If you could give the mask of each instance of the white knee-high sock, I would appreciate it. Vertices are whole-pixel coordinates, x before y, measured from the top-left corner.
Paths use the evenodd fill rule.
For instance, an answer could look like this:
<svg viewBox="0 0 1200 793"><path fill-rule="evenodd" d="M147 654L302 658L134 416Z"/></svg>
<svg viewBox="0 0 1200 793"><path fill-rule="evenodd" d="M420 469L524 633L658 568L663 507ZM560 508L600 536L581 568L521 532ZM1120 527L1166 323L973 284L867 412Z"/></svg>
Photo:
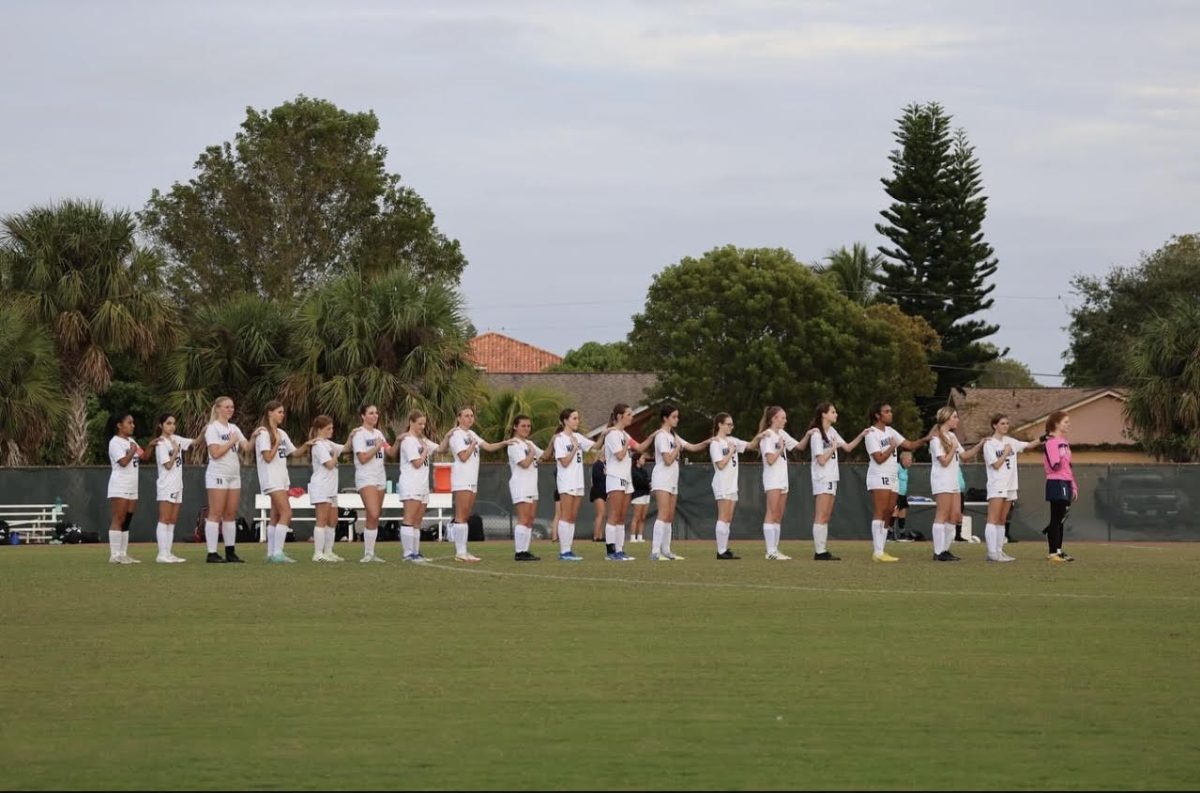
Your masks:
<svg viewBox="0 0 1200 793"><path fill-rule="evenodd" d="M110 558L119 558L122 554L122 545L121 536L122 532L118 529L109 529Z"/></svg>
<svg viewBox="0 0 1200 793"><path fill-rule="evenodd" d="M762 531L767 554L770 554L774 552L772 545L772 535L771 524L763 522Z"/></svg>
<svg viewBox="0 0 1200 793"><path fill-rule="evenodd" d="M614 527L615 529L615 548L617 552L623 552L625 541L626 530L624 525L619 525Z"/></svg>
<svg viewBox="0 0 1200 793"><path fill-rule="evenodd" d="M323 556L324 536L326 529L322 526L314 526L312 543L313 545L313 554L314 558Z"/></svg>
<svg viewBox="0 0 1200 793"><path fill-rule="evenodd" d="M159 557L166 557L169 553L169 541L166 535L168 525L162 522L158 522L156 526L156 535L158 554Z"/></svg>
<svg viewBox="0 0 1200 793"><path fill-rule="evenodd" d="M217 551L219 536L219 523L212 521L205 521L205 535L207 550L208 553L216 553Z"/></svg>
<svg viewBox="0 0 1200 793"><path fill-rule="evenodd" d="M671 522L663 521L661 548L663 553L668 555L672 555L671 550L671 543L673 531L673 525Z"/></svg>
<svg viewBox="0 0 1200 793"><path fill-rule="evenodd" d="M236 544L236 521L224 521L221 525L222 537L227 548L234 548Z"/></svg>
<svg viewBox="0 0 1200 793"><path fill-rule="evenodd" d="M127 557L130 535L130 531L121 531L121 554Z"/></svg>
<svg viewBox="0 0 1200 793"><path fill-rule="evenodd" d="M985 526L985 539L988 556L992 558L998 558L1000 549L997 534L997 528L994 524L988 523Z"/></svg>
<svg viewBox="0 0 1200 793"><path fill-rule="evenodd" d="M941 553L948 550L949 543L947 541L947 524L942 523L933 525L934 545L934 553Z"/></svg>
<svg viewBox="0 0 1200 793"><path fill-rule="evenodd" d="M715 529L715 536L718 553L723 553L727 551L730 534L730 524L723 521L717 521Z"/></svg>
<svg viewBox="0 0 1200 793"><path fill-rule="evenodd" d="M165 533L166 551L168 556L173 556L173 541L176 524L167 524Z"/></svg>
<svg viewBox="0 0 1200 793"><path fill-rule="evenodd" d="M414 529L406 525L402 525L400 529L400 537L402 545L402 550L405 557L413 555L412 544Z"/></svg>
<svg viewBox="0 0 1200 793"><path fill-rule="evenodd" d="M569 553L572 548L575 527L574 524L560 520L558 524L558 533L560 548L560 553Z"/></svg>
<svg viewBox="0 0 1200 793"><path fill-rule="evenodd" d="M880 520L873 520L871 526L873 544L873 551L876 555L885 553L886 537L886 528L884 522Z"/></svg>
<svg viewBox="0 0 1200 793"><path fill-rule="evenodd" d="M374 555L376 542L378 534L378 528L372 529L368 528L364 530L363 538L364 544L364 557L370 557Z"/></svg>
<svg viewBox="0 0 1200 793"><path fill-rule="evenodd" d="M663 545L663 521L655 519L652 529L652 554L657 556L661 553Z"/></svg>
<svg viewBox="0 0 1200 793"><path fill-rule="evenodd" d="M818 554L825 553L827 549L828 524L813 523L813 532L814 552Z"/></svg>
<svg viewBox="0 0 1200 793"><path fill-rule="evenodd" d="M781 523L772 523L771 526L773 552L780 553L781 533Z"/></svg>
<svg viewBox="0 0 1200 793"><path fill-rule="evenodd" d="M420 547L421 535L419 527L413 527L412 542L411 541L412 553L415 555L420 555Z"/></svg>
<svg viewBox="0 0 1200 793"><path fill-rule="evenodd" d="M616 539L615 538L615 527L610 524L605 524L605 529L604 531L606 544L615 546Z"/></svg>
<svg viewBox="0 0 1200 793"><path fill-rule="evenodd" d="M285 524L277 524L275 531L276 535L276 540L275 545L277 554L283 554L289 530L289 526Z"/></svg>
<svg viewBox="0 0 1200 793"><path fill-rule="evenodd" d="M529 551L532 533L532 528L522 525L517 525L514 529L514 550L518 553L524 553Z"/></svg>
<svg viewBox="0 0 1200 793"><path fill-rule="evenodd" d="M336 526L328 526L327 525L322 548L323 552L328 555L332 554L335 540Z"/></svg>
<svg viewBox="0 0 1200 793"><path fill-rule="evenodd" d="M276 543L275 524L268 524L266 530L266 557L270 558L276 554Z"/></svg>

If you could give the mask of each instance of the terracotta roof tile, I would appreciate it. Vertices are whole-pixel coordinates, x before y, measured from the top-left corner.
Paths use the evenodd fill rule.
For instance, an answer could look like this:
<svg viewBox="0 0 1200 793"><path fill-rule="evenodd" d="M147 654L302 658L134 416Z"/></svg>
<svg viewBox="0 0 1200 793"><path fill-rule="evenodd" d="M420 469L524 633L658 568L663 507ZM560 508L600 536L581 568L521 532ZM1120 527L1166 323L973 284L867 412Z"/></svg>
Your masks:
<svg viewBox="0 0 1200 793"><path fill-rule="evenodd" d="M545 350L496 332L488 332L471 339L469 353L476 366L488 373L535 373L561 362L563 358Z"/></svg>

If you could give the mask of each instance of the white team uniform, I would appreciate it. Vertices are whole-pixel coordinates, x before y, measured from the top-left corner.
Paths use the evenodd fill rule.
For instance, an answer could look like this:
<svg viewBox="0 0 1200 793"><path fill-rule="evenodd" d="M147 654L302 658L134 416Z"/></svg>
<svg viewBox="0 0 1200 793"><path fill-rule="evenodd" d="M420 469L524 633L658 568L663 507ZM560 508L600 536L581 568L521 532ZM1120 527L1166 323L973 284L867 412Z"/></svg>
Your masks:
<svg viewBox="0 0 1200 793"><path fill-rule="evenodd" d="M710 445L709 450L714 470L712 485L714 496L717 500L726 500L737 501L739 488L738 477L738 466L739 454L745 451L747 447L747 442L731 436L727 436L723 439L713 441ZM730 445L733 447L733 453L724 469L718 468L716 464L729 452Z"/></svg>
<svg viewBox="0 0 1200 793"><path fill-rule="evenodd" d="M510 482L510 494L514 504L534 502L538 501L538 458L542 455L543 451L533 444L531 452L525 441L508 446L507 453L511 471ZM523 467L519 464L523 462L529 457L533 457L533 462L527 467Z"/></svg>
<svg viewBox="0 0 1200 793"><path fill-rule="evenodd" d="M574 432L574 442L579 445L574 455L565 467L557 462L568 453L568 449L572 444L572 437L565 431L556 434L553 440L553 448L556 461L556 483L560 495L570 495L580 497L584 496L584 478L583 453L594 447L595 443L581 434Z"/></svg>
<svg viewBox="0 0 1200 793"><path fill-rule="evenodd" d="M800 443L784 430L775 431L770 429L762 439L759 448L763 458L763 481L764 491L777 490L787 493L789 489L788 469L786 456L786 452L795 448ZM781 452L773 464L766 464L766 455Z"/></svg>
<svg viewBox="0 0 1200 793"><path fill-rule="evenodd" d="M309 504L328 503L335 506L338 488L338 470L336 465L332 468L326 467L325 463L331 460L335 461L344 449L344 445L335 443L327 438L315 442L311 448L312 474L308 486Z"/></svg>
<svg viewBox="0 0 1200 793"><path fill-rule="evenodd" d="M280 428L276 429L278 444L275 456L269 462L264 459L263 453L269 451L271 446L270 437L266 429L262 428L255 440L255 456L260 490L264 495L278 491L287 491L290 486L290 479L287 469L286 457L296 450L287 433Z"/></svg>
<svg viewBox="0 0 1200 793"><path fill-rule="evenodd" d="M453 456L451 470L451 491L467 490L473 492L477 491L480 459L480 449L478 444L482 444L482 439L473 431L456 428L450 433L449 448ZM459 454L471 445L472 440L477 444L475 449L465 462L459 458Z"/></svg>
<svg viewBox="0 0 1200 793"><path fill-rule="evenodd" d="M435 450L438 445L426 438L417 438L411 435L404 438L400 447L400 472L398 480L398 488L401 500L418 500L427 505L430 493L430 466L427 459L420 467L414 467L413 462L420 457L423 449Z"/></svg>
<svg viewBox="0 0 1200 793"><path fill-rule="evenodd" d="M1011 501L1017 499L1018 489L1018 473L1015 455L1021 452L1030 444L1005 435L1002 439L988 438L984 443L982 451L987 473L987 499L1004 498ZM1014 453L1007 458L998 470L993 465L1002 457L1004 445L1010 445Z"/></svg>
<svg viewBox="0 0 1200 793"><path fill-rule="evenodd" d="M835 428L830 427L827 432L828 444L822 437L820 431L810 434L810 446L812 462L811 469L812 484L814 495L827 494L836 496L840 473L838 459L838 451L845 442ZM824 465L818 463L818 457L828 452L831 447L834 451Z"/></svg>
<svg viewBox="0 0 1200 793"><path fill-rule="evenodd" d="M108 453L112 469L108 486L107 497L137 500L138 496L138 470L139 460L136 452L124 467L117 462L127 455L131 446L136 448L138 444L131 438L123 438L119 436L113 436L110 440L108 447Z"/></svg>
<svg viewBox="0 0 1200 793"><path fill-rule="evenodd" d="M234 444L221 458L209 457L205 477L206 489L240 489L240 474L241 468L238 453L238 444ZM207 426L205 433L205 446L222 445L235 438L240 442L244 437L235 424L224 424L215 420Z"/></svg>
<svg viewBox="0 0 1200 793"><path fill-rule="evenodd" d="M930 475L931 491L934 495L945 493L960 493L959 480L960 456L964 449L952 432L950 433L951 442L954 446L953 453L949 465L943 466L938 460L947 450L938 436L934 435L930 442L930 452L933 459Z"/></svg>
<svg viewBox="0 0 1200 793"><path fill-rule="evenodd" d="M157 471L156 489L157 501L178 504L182 503L183 474L182 470L183 462L183 452L189 449L194 443L193 439L170 436L159 441L155 448ZM178 446L178 450L171 468L166 468L166 463L171 462L172 452L172 438Z"/></svg>
<svg viewBox="0 0 1200 793"><path fill-rule="evenodd" d="M882 430L872 426L868 430L864 440L865 447L869 456L869 463L867 477L867 490L891 490L897 493L899 488L898 475L899 462L898 457L900 446L906 439L890 426ZM877 462L873 455L884 450L891 452L882 464Z"/></svg>
<svg viewBox="0 0 1200 793"><path fill-rule="evenodd" d="M633 493L632 478L632 456L629 449L628 436L624 431L613 430L606 435L604 444L606 481L606 492L622 491L629 494ZM626 451L624 459L620 459L615 456L623 447Z"/></svg>
<svg viewBox="0 0 1200 793"><path fill-rule="evenodd" d="M360 490L366 487L376 487L382 491L386 486L385 455L384 444L386 440L384 434L378 429L371 430L361 429L354 434L352 442L352 455L355 468L355 489ZM360 460L359 454L373 450L373 456L369 457L365 463Z"/></svg>
<svg viewBox="0 0 1200 793"><path fill-rule="evenodd" d="M655 465L651 474L651 491L663 491L673 494L677 494L680 468L678 457L668 466L663 460L664 454L676 451L679 444L677 437L672 434L661 432L655 436L654 446L655 456Z"/></svg>

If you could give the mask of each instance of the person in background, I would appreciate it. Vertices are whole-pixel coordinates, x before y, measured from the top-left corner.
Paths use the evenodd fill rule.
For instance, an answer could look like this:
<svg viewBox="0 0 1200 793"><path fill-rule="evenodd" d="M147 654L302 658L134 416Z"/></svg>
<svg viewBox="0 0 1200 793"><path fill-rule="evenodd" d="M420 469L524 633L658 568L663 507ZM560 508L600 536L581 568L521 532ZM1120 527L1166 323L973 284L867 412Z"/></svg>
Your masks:
<svg viewBox="0 0 1200 793"><path fill-rule="evenodd" d="M605 461L601 453L593 462L590 469L591 484L589 494L589 500L593 505L594 512L593 533L592 542L605 542L606 496L605 484L606 486Z"/></svg>
<svg viewBox="0 0 1200 793"><path fill-rule="evenodd" d="M635 451L633 459L632 478L633 483L632 514L630 524L630 543L644 543L644 527L650 501L651 485L650 473L645 468L645 455Z"/></svg>
<svg viewBox="0 0 1200 793"><path fill-rule="evenodd" d="M905 527L908 514L908 500L907 496L909 468L914 460L911 451L902 451L899 456L899 467L897 472L898 490L897 502L892 514L892 526L889 530L888 539L900 542L911 542L915 540L914 534Z"/></svg>
<svg viewBox="0 0 1200 793"><path fill-rule="evenodd" d="M1046 433L1043 437L1044 468L1046 477L1046 500L1050 503L1051 513L1050 523L1044 531L1047 537L1049 551L1048 560L1054 563L1071 562L1075 559L1063 551L1064 524L1072 503L1079 498L1079 489L1071 467L1070 445L1066 437L1070 427L1070 416L1064 411L1056 411L1048 417L1045 425Z"/></svg>

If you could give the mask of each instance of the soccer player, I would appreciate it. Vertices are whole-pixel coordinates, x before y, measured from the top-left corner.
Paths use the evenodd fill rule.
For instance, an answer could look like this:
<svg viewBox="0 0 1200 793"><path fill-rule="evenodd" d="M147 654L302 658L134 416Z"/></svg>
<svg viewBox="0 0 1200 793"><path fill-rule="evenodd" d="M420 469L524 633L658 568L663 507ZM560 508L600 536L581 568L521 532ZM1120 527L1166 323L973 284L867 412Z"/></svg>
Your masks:
<svg viewBox="0 0 1200 793"><path fill-rule="evenodd" d="M156 431L157 437L155 456L157 467L156 494L159 510L159 518L156 530L158 549L156 563L181 563L187 561L173 554L172 547L175 527L182 500L183 476L183 452L202 441L204 436L196 438L182 438L176 435L177 417L169 412L158 416Z"/></svg>
<svg viewBox="0 0 1200 793"><path fill-rule="evenodd" d="M454 503L454 521L449 527L455 546L455 562L478 563L481 559L468 551L468 521L473 511L477 496L480 456L480 449L490 452L512 445L514 439L510 438L500 442L489 443L472 430L476 418L472 407L461 407L456 416L456 425L447 436L446 441L452 454L451 487Z"/></svg>
<svg viewBox="0 0 1200 793"><path fill-rule="evenodd" d="M869 462L866 486L872 497L873 517L871 529L873 544L872 560L879 562L898 562L898 558L886 553L885 547L887 534L886 523L896 506L898 493L897 454L901 449L914 450L929 442L928 436L916 441L907 440L891 426L893 419L892 405L885 403L877 403L869 410L869 424L864 437L864 444L869 456Z"/></svg>
<svg viewBox="0 0 1200 793"><path fill-rule="evenodd" d="M797 448L804 450L808 444L811 433L807 433L800 441L796 440L785 431L787 415L781 406L770 406L765 409L759 425L759 433L754 440L760 451L763 462L763 482L766 504L763 527L763 533L766 546L766 560L789 560L792 558L780 552L781 524L786 506L789 489L787 462L787 452Z"/></svg>
<svg viewBox="0 0 1200 793"><path fill-rule="evenodd" d="M671 553L671 543L674 517L677 504L680 465L678 459L683 450L697 452L705 449L711 444L712 438L693 444L681 438L676 431L680 418L678 408L668 402L660 410L661 426L654 438L655 465L651 473L651 490L656 499L657 513L652 530L652 545L651 560L681 560L685 557Z"/></svg>
<svg viewBox="0 0 1200 793"><path fill-rule="evenodd" d="M972 458L978 454L982 446L982 440L967 452L954 434L959 422L958 412L952 407L944 406L937 411L935 425L930 435L930 451L932 462L930 475L931 489L935 502L935 514L932 527L933 559L940 562L951 562L961 560L949 550L955 535L955 525L961 523L962 507L962 487L961 462Z"/></svg>
<svg viewBox="0 0 1200 793"><path fill-rule="evenodd" d="M717 519L715 529L717 560L734 560L742 558L733 553L729 546L730 528L739 493L738 470L739 454L751 448L751 444L732 435L734 423L730 414L722 412L715 415L712 441L708 447L714 470L712 487L717 506Z"/></svg>
<svg viewBox="0 0 1200 793"><path fill-rule="evenodd" d="M996 414L991 419L993 434L985 439L983 446L983 455L987 476L988 513L985 528L985 539L987 546L987 560L995 562L1011 562L1016 560L1003 551L1005 526L1013 503L1018 497L1018 473L1015 459L1017 454L1039 445L1040 441L1026 442L1008 436L1010 421L1006 414Z"/></svg>
<svg viewBox="0 0 1200 793"><path fill-rule="evenodd" d="M632 422L633 412L629 405L619 402L614 407L602 441L605 459L607 512L605 529L606 559L612 561L632 561L636 558L624 553L625 524L629 503L633 491L630 453L633 449L644 450L644 445L640 448L631 444L625 429Z"/></svg>
<svg viewBox="0 0 1200 793"><path fill-rule="evenodd" d="M128 556L129 528L138 498L138 463L148 458L152 445L143 450L132 437L135 427L135 421L132 415L118 413L113 425L113 433L108 446L111 470L107 493L111 508L111 519L109 532L110 552L109 562L115 564L135 564L141 561Z"/></svg>
<svg viewBox="0 0 1200 793"><path fill-rule="evenodd" d="M405 561L420 563L426 562L427 558L420 553L420 531L430 495L430 467L427 462L431 454L443 452L448 448L448 434L439 445L425 435L428 420L426 414L419 410L414 410L408 415L407 430L399 444L400 471L398 481L398 492L404 504L404 516L401 528L401 538Z"/></svg>
<svg viewBox="0 0 1200 793"><path fill-rule="evenodd" d="M559 559L563 561L582 561L582 557L573 552L572 547L579 507L584 495L583 454L594 446L593 442L578 432L580 421L579 412L573 408L567 408L560 412L558 429L548 448L556 463L556 486L560 502L558 527L558 538L560 550Z"/></svg>
<svg viewBox="0 0 1200 793"><path fill-rule="evenodd" d="M352 437L351 447L355 470L355 487L364 504L365 518L363 537L364 551L360 562L367 563L385 561L374 554L386 484L386 456L396 457L398 445L390 445L384 434L378 427L380 415L377 405L363 404L360 408L361 425Z"/></svg>
<svg viewBox="0 0 1200 793"><path fill-rule="evenodd" d="M1046 477L1046 500L1050 503L1051 511L1050 523L1044 531L1047 536L1049 551L1048 559L1053 563L1071 562L1075 559L1063 551L1064 524L1072 502L1078 500L1079 488L1071 467L1071 457L1070 446L1066 436L1070 427L1070 416L1064 411L1056 411L1048 417L1045 425L1046 433L1043 439L1044 469Z"/></svg>
<svg viewBox="0 0 1200 793"><path fill-rule="evenodd" d="M286 413L283 404L277 400L266 402L260 424L252 433L259 484L262 494L268 496L271 503L267 531L266 561L272 563L295 563L284 551L292 514L289 497L290 479L287 468L286 457L292 454L305 451L312 441L307 441L300 447L296 447L282 426Z"/></svg>
<svg viewBox="0 0 1200 793"><path fill-rule="evenodd" d="M337 523L338 459L351 443L358 430L353 431L345 443L339 444L332 440L334 425L332 418L323 414L315 417L310 428L309 437L312 472L308 487L309 500L314 509L313 562L335 562L345 561L334 550Z"/></svg>
<svg viewBox="0 0 1200 793"><path fill-rule="evenodd" d="M240 464L239 453L249 451L252 444L231 421L235 408L232 398L222 396L215 400L210 411L210 418L204 436L209 458L205 476L209 511L205 525L206 563L243 563L236 553L236 524L238 504L240 499ZM223 558L217 553L218 539L223 538L226 552Z"/></svg>
<svg viewBox="0 0 1200 793"><path fill-rule="evenodd" d="M537 561L541 559L530 551L532 533L538 500L538 460L544 452L530 440L532 429L530 416L519 415L514 418L510 436L515 441L508 446L507 454L510 467L510 493L516 515L516 525L514 529L514 561Z"/></svg>
<svg viewBox="0 0 1200 793"><path fill-rule="evenodd" d="M832 514L840 475L838 460L838 451L852 452L867 434L865 429L848 444L833 426L838 417L836 407L831 403L825 402L817 405L809 430L811 458L811 471L814 499L814 521L813 525L814 561L836 561L840 559L827 550L828 524Z"/></svg>

